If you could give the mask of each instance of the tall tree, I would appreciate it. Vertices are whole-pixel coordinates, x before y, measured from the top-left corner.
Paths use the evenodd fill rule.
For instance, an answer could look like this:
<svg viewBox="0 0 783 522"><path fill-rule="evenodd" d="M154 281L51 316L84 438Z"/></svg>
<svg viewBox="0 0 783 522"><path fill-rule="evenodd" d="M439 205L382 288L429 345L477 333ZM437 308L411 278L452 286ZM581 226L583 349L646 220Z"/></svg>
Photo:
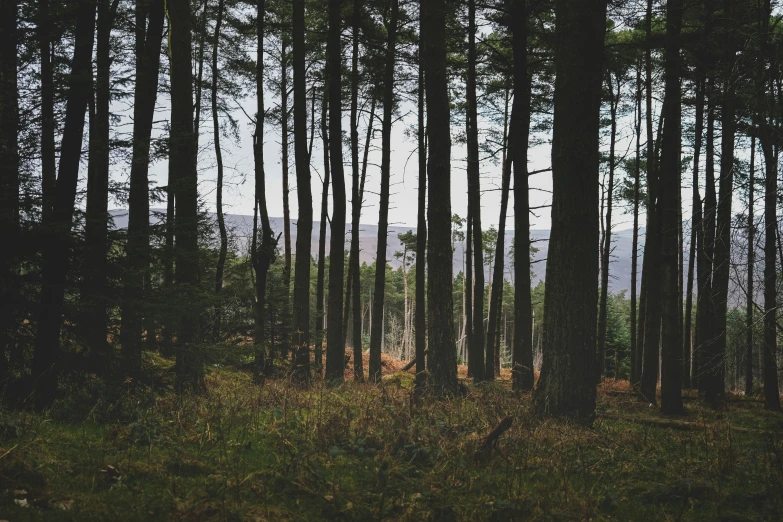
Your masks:
<svg viewBox="0 0 783 522"><path fill-rule="evenodd" d="M222 305L220 301L223 285L224 272L228 247L228 238L223 209L223 196L224 174L222 151L220 144L220 128L218 98L217 99L219 77L218 62L218 54L220 45L221 29L224 14L225 4L224 0L218 0L212 52L212 76L210 96L213 125L213 136L217 169L216 192L216 211L220 241L217 264L215 271L215 280L214 285L217 302L215 306L214 339L219 341L220 337L222 318Z"/></svg>
<svg viewBox="0 0 783 522"><path fill-rule="evenodd" d="M264 60L265 14L266 0L258 0L256 18L257 46L256 73L256 98L257 106L254 139L255 206L253 228L252 263L255 274L254 303L254 330L255 374L257 379L266 373L265 326L264 310L266 303L268 273L271 265L275 260L275 253L279 237L275 238L271 227L266 200L266 183L263 152L265 111L264 102ZM261 219L261 229L259 235L257 216Z"/></svg>
<svg viewBox="0 0 783 522"><path fill-rule="evenodd" d="M149 183L150 143L157 93L160 64L160 52L164 21L164 0L154 0L151 4L143 0L138 0L136 7L136 27L135 42L136 64L136 82L134 86L134 113L133 144L130 175L127 268L124 278L124 290L121 317L121 342L124 370L130 375L136 375L141 368L142 313L144 274L149 264Z"/></svg>
<svg viewBox="0 0 783 522"><path fill-rule="evenodd" d="M346 295L346 302L352 301L352 341L354 364L354 379L359 382L364 382L362 343L362 326L360 272L359 232L362 202L362 196L360 192L360 184L363 189L363 180L360 181L359 153L358 114L359 67L359 23L361 12L361 0L353 0L352 38L351 77L350 134L352 175L351 236L349 264L349 276L351 280L351 295ZM372 127L373 114L371 114L368 127ZM374 113L374 101L372 113Z"/></svg>
<svg viewBox="0 0 783 522"><path fill-rule="evenodd" d="M449 104L446 63L446 22L447 6L445 0L431 0L421 4L423 50L422 55L425 70L428 152L428 220L430 241L427 255L429 334L430 357L428 361L436 393L449 395L457 392L456 354L453 327L453 295L451 231L450 170L450 152L451 146L449 118Z"/></svg>
<svg viewBox="0 0 783 522"><path fill-rule="evenodd" d="M630 313L630 351L631 359L630 380L631 386L638 386L641 373L641 356L640 352L637 325L637 295L638 261L639 216L640 198L641 168L641 133L642 111L642 97L643 89L641 77L641 61L637 64L636 87L635 142L636 155L634 165L633 200L633 218L631 272Z"/></svg>
<svg viewBox="0 0 783 522"><path fill-rule="evenodd" d="M289 137L290 133L289 118L288 56L287 51L289 43L287 34L284 32L282 37L280 62L281 72L280 92L281 98L281 154L282 180L284 256L283 277L283 283L285 295L283 302L283 315L288 319L290 315L291 303L290 299L292 260L290 206L289 155ZM283 358L290 348L290 338L288 328L284 327L282 332L283 338L282 346Z"/></svg>
<svg viewBox="0 0 783 522"><path fill-rule="evenodd" d="M198 244L198 192L197 153L194 132L191 16L190 2L186 0L167 0L167 7L169 24L171 91L170 161L177 170L175 189L175 279L179 296L176 360L176 387L178 391L197 392L204 389L204 372L202 354L197 344L199 327L200 310L197 304L196 293L199 275Z"/></svg>
<svg viewBox="0 0 783 522"><path fill-rule="evenodd" d="M310 385L310 309L309 305L311 256L310 251L313 215L309 159L307 143L307 126L305 48L305 0L293 0L293 72L294 94L293 104L294 114L294 144L297 190L298 211L293 313L294 325L293 348L296 354L294 364L294 378L301 383Z"/></svg>
<svg viewBox="0 0 783 522"><path fill-rule="evenodd" d="M421 393L426 384L426 364L425 360L426 340L426 305L425 301L426 283L425 275L426 264L427 227L426 218L427 162L425 116L425 74L422 57L423 43L422 23L423 17L419 18L419 47L417 115L418 167L418 198L417 221L417 236L415 274L416 289L415 294L415 322L416 390Z"/></svg>
<svg viewBox="0 0 783 522"><path fill-rule="evenodd" d="M4 304L17 302L17 255L16 246L19 240L19 191L20 185L18 132L19 128L17 55L18 21L18 0L1 0L0 5L0 80L0 117L3 123L0 128L0 238L6 246L0 256L0 298ZM6 354L11 357L13 330L16 325L15 314L5 310L0 321L0 380L5 376L10 361L6 361Z"/></svg>
<svg viewBox="0 0 783 522"><path fill-rule="evenodd" d="M329 124L330 138L329 142L333 195L333 212L331 226L328 322L327 341L327 380L343 380L345 348L342 326L343 289L345 265L346 194L342 144L342 106L340 102L342 96L341 23L341 0L329 0L329 29L327 46L329 74L329 87L330 99L334 101L329 104Z"/></svg>
<svg viewBox="0 0 783 522"><path fill-rule="evenodd" d="M639 340L642 344L643 362L640 387L642 395L651 403L656 403L656 392L659 374L661 317L660 282L661 273L659 256L660 250L660 222L658 192L658 172L656 161L655 141L653 137L652 80L653 69L652 60L652 0L648 0L646 16L645 80L646 102L647 152L647 226L643 262L642 287L644 314L640 327Z"/></svg>
<svg viewBox="0 0 783 522"><path fill-rule="evenodd" d="M532 335L533 323L531 295L530 262L530 235L528 164L528 143L529 139L531 78L528 69L527 36L527 0L512 0L511 17L512 22L513 72L515 92L512 108L509 135L510 160L513 161L514 177L514 321L512 382L514 390L529 390L533 388L534 380Z"/></svg>
<svg viewBox="0 0 783 522"><path fill-rule="evenodd" d="M667 414L677 414L683 412L682 397L682 335L680 321L681 297L679 261L681 212L680 203L681 175L680 152L682 132L681 128L680 41L683 12L683 0L669 0L667 4L665 66L665 95L663 113L664 124L661 148L660 185L660 233L662 284L661 296L662 308L661 411Z"/></svg>
<svg viewBox="0 0 783 522"><path fill-rule="evenodd" d="M599 383L605 371L607 323L607 308L609 284L609 273L611 248L612 214L614 194L615 154L617 131L617 112L620 99L620 81L618 77L610 72L607 76L606 83L609 96L610 112L610 145L608 173L608 181L606 189L606 209L603 242L601 250L600 268L601 274L601 287L599 303L597 354L597 377ZM613 85L616 80L617 88Z"/></svg>
<svg viewBox="0 0 783 522"><path fill-rule="evenodd" d="M68 85L65 120L61 148L58 178L56 184L56 193L50 222L46 223L47 235L43 249L41 299L38 326L36 334L32 376L36 391L35 402L39 407L48 405L55 399L59 369L60 336L66 277L68 271L72 221L77 188L86 110L92 88L92 57L95 28L96 0L80 0L76 6L77 14L73 57ZM3 81L8 82L6 70L11 67L4 61Z"/></svg>
<svg viewBox="0 0 783 522"><path fill-rule="evenodd" d="M734 173L734 158L736 127L736 99L735 72L733 64L737 44L733 22L736 9L734 3L729 0L724 0L723 5L724 26L723 31L723 88L721 104L721 115L722 125L719 194L716 215L716 226L715 247L713 257L713 288L712 296L715 308L714 319L714 335L708 351L709 363L705 373L707 379L706 400L715 407L721 406L725 399L725 370L724 357L726 350L726 317L728 309L728 289L730 270L730 243Z"/></svg>
<svg viewBox="0 0 783 522"><path fill-rule="evenodd" d="M596 248L599 240L598 217L599 127L602 69L607 4L605 0L581 1L555 0L556 21L554 118L552 150L553 183L552 224L546 273L545 310L543 349L544 359L539 383L534 392L534 407L539 414L571 417L580 421L589 421L594 414L596 396L594 355L596 343L598 257Z"/></svg>
<svg viewBox="0 0 783 522"><path fill-rule="evenodd" d="M747 280L746 303L746 326L745 379L745 394L750 397L753 393L753 328L754 288L753 290L755 255L755 224L754 220L755 176L756 142L755 135L751 139L751 149L748 191L747 252Z"/></svg>
<svg viewBox="0 0 783 522"><path fill-rule="evenodd" d="M477 55L476 50L476 0L468 0L468 62L466 98L467 104L467 168L469 215L468 219L472 221L472 234L467 240L472 242L472 249L474 269L473 314L473 337L469 354L474 380L479 381L494 376L494 363L493 347L487 346L486 369L485 365L484 302L484 263L481 218L480 165L479 158L476 68Z"/></svg>
<svg viewBox="0 0 783 522"><path fill-rule="evenodd" d="M325 287L326 235L328 216L328 200L331 169L329 163L329 146L330 140L328 134L327 109L329 105L328 98L328 84L324 84L322 103L321 126L323 157L323 175L320 223L319 234L316 285L316 296L315 339L314 344L316 373L320 374L323 368L323 346L324 342L323 333L324 321ZM329 78L329 70L324 73L325 78Z"/></svg>
<svg viewBox="0 0 783 522"><path fill-rule="evenodd" d="M41 0L38 4L38 10L37 33L39 46L41 85L41 172L42 210L43 220L48 222L53 207L56 175L55 131L54 108L54 74L52 44L53 36L53 18L51 14L49 0ZM9 9L12 3L17 4L13 2L6 2ZM10 37L5 39L6 43L11 41ZM11 61L3 60L9 64L13 63ZM9 23L12 18L8 18Z"/></svg>
<svg viewBox="0 0 783 522"><path fill-rule="evenodd" d="M390 190L391 148L391 135L394 101L394 76L399 10L399 0L391 0L391 11L387 27L387 42L383 83L382 155L381 164L381 182L376 260L376 269L373 298L372 319L373 327L371 333L370 346L369 377L372 382L380 382L381 374L381 349L384 323L383 319L385 302L386 265L389 202Z"/></svg>
<svg viewBox="0 0 783 522"><path fill-rule="evenodd" d="M110 36L118 0L98 0L97 12L96 75L94 97L94 112L90 118L86 216L85 223L85 251L82 299L85 307L84 322L88 327L85 333L87 343L91 350L107 362L108 357L106 337L108 320L106 299L107 295L108 220L110 131L109 115L110 99Z"/></svg>

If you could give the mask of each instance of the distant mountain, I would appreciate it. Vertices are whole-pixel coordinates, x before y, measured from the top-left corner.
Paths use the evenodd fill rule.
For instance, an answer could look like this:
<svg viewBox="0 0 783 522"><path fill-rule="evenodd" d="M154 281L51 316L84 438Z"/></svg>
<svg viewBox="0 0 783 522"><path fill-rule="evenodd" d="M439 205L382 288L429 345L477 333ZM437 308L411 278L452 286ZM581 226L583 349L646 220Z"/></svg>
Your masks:
<svg viewBox="0 0 783 522"><path fill-rule="evenodd" d="M632 230L613 231L610 271L610 292L617 292L630 289L631 273ZM742 263L744 248L744 237L740 234L735 233L732 239L732 259L739 260L734 265L730 290L732 306L739 304L743 298L745 267ZM530 231L531 240L538 250L533 257L532 269L534 274L533 285L545 279L546 261L548 250L549 230L535 229ZM377 225L362 224L360 230L360 262L371 263L375 261L378 229ZM403 250L398 235L411 230L416 232L416 227L388 226L387 261L392 267L397 268L401 266L402 261L393 254ZM252 230L253 216L226 213L225 218L229 232L235 239L249 238ZM464 269L464 245L460 242L456 242L453 260L453 269L456 274ZM126 228L128 220L127 210L113 210L114 226L119 229ZM639 235L637 289L639 289L641 280L641 266L645 235L645 229L641 228ZM508 254L514 235L514 231L505 231L506 261L505 277L510 278L510 258ZM311 253L317 257L320 222L316 221L313 225L311 237ZM276 233L283 232L283 218L271 218L271 226ZM164 209L151 209L151 219L155 222L166 213ZM296 241L296 220L292 220L291 228L293 249ZM346 251L350 241L350 225L346 225ZM759 251L756 258L759 263L763 263L763 252ZM235 243L246 249L247 241L240 240ZM575 257L571 262L580 264L583 260ZM688 258L687 247L684 262L687 270ZM327 250L330 234L329 226L327 227ZM761 302L761 292L757 291L757 302ZM490 267L486 266L485 273L488 278ZM280 243L281 250L283 245L281 236ZM757 268L757 275L763 273Z"/></svg>

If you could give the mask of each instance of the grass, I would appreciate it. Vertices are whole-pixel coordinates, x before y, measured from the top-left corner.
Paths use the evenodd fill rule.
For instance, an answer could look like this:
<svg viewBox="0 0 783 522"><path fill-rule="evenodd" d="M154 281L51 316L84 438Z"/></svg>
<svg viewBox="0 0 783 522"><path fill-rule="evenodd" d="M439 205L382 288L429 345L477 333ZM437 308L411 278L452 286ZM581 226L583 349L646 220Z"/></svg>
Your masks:
<svg viewBox="0 0 783 522"><path fill-rule="evenodd" d="M703 408L698 401L687 401L687 416L674 420L664 419L655 408L637 401L623 383L605 382L599 390L598 419L590 429L528 415L529 394L514 395L505 381L468 387L469 396L451 400L424 399L418 406L411 398L412 374L398 374L386 378L380 387L350 383L332 389L319 384L307 391L278 378L258 387L242 370L213 366L207 377L208 393L200 397L177 397L165 390L171 362L154 356L146 362L162 387L141 390L126 383L119 392L104 390L98 381L83 383L46 414L0 410L0 520L12 520L493 520L779 520L783 511L783 416L765 412L759 402L731 402L729 410L718 412ZM514 421L488 455L479 451L485 436L507 415Z"/></svg>

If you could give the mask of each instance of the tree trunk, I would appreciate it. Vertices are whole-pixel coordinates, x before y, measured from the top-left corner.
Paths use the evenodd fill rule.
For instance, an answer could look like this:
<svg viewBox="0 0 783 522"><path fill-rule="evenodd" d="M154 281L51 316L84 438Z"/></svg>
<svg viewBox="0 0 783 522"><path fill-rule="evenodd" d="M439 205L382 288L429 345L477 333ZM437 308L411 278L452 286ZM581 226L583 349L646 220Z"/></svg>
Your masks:
<svg viewBox="0 0 783 522"><path fill-rule="evenodd" d="M148 24L145 0L138 0L136 10L136 83L134 87L134 133L130 180L128 236L127 256L128 265L124 280L124 296L121 315L121 341L124 370L128 375L137 375L141 368L142 311L144 302L144 276L150 262L149 243L149 182L148 178L151 135L156 101L160 61L160 49L163 32L164 10L164 0L157 0L149 5Z"/></svg>
<svg viewBox="0 0 783 522"><path fill-rule="evenodd" d="M192 63L190 18L190 3L186 0L167 0L171 63L171 147L169 160L177 169L175 189L175 277L177 288L178 318L176 361L176 387L178 391L198 392L204 389L203 357L197 344L200 315L199 307L195 304L199 274L198 245L198 177L196 159L197 153L194 133Z"/></svg>
<svg viewBox="0 0 783 522"><path fill-rule="evenodd" d="M227 233L223 211L223 186L224 172L221 147L220 146L220 128L217 101L217 90L219 78L218 67L218 55L220 35L224 8L224 0L219 0L212 54L212 70L211 103L214 141L217 169L216 204L216 210L220 239L220 245L215 274L215 292L217 301L215 305L214 339L219 342L220 337L222 318L222 305L220 296L222 292L224 272L228 243Z"/></svg>
<svg viewBox="0 0 783 522"><path fill-rule="evenodd" d="M325 301L324 292L326 245L326 233L328 217L328 200L330 177L328 128L327 124L328 90L328 85L324 85L321 120L321 128L323 152L324 171L322 191L317 269L315 334L314 346L315 356L315 371L319 376L323 368L323 345L324 307ZM325 78L329 78L328 64L325 73ZM343 362L339 363L342 367Z"/></svg>
<svg viewBox="0 0 783 522"><path fill-rule="evenodd" d="M659 202L660 210L660 242L662 320L661 412L665 414L678 414L683 412L682 397L682 335L680 318L681 310L681 282L679 264L681 212L680 196L681 190L681 170L680 157L681 135L680 38L682 24L683 0L668 0L667 5L667 25L666 30L667 42L665 54L665 96L663 113L664 127L662 135Z"/></svg>
<svg viewBox="0 0 783 522"><path fill-rule="evenodd" d="M645 60L646 74L645 82L646 91L647 155L647 179L648 193L646 238L644 252L642 282L643 303L645 315L640 328L639 340L642 344L643 360L640 389L643 396L651 403L656 403L656 391L658 380L660 356L660 331L661 321L659 245L660 233L660 220L658 200L658 171L656 163L657 156L653 137L652 102L652 0L648 0L646 18L647 31Z"/></svg>
<svg viewBox="0 0 783 522"><path fill-rule="evenodd" d="M275 261L275 252L279 236L275 239L271 226L266 201L266 193L263 148L265 110L264 103L264 64L265 12L265 0L257 0L257 27L256 95L257 99L256 126L254 136L255 207L253 228L252 263L255 274L254 313L254 336L255 376L257 380L272 369L271 364L268 371L266 364L264 308L266 304L267 281L270 265ZM258 242L258 225L256 215L260 215L261 221L260 242Z"/></svg>
<svg viewBox="0 0 783 522"><path fill-rule="evenodd" d="M597 366L596 380L600 382L605 372L607 321L607 314L610 256L611 248L612 208L613 201L614 187L615 154L617 123L617 109L620 99L619 79L616 99L614 91L611 73L608 73L607 84L610 96L610 120L611 120L608 186L606 193L606 207L604 241L601 251L601 286L599 306L597 354L596 362ZM615 378L617 378L617 369L615 369Z"/></svg>
<svg viewBox="0 0 783 522"><path fill-rule="evenodd" d="M284 257L283 276L284 294L282 315L283 325L281 333L282 338L281 349L281 358L285 359L291 347L291 331L289 325L291 318L291 282L292 260L291 231L290 208L289 200L290 194L289 169L289 141L288 74L288 57L287 53L288 41L284 33L281 44L281 151L283 198L283 215Z"/></svg>
<svg viewBox="0 0 783 522"><path fill-rule="evenodd" d="M96 80L95 85L95 113L90 122L86 213L85 220L85 250L82 295L84 310L85 338L92 355L101 358L104 366L109 362L110 354L107 343L107 333L108 233L109 149L110 129L109 116L110 94L110 36L118 1L99 0L97 14Z"/></svg>
<svg viewBox="0 0 783 522"><path fill-rule="evenodd" d="M354 362L354 379L358 382L364 382L363 364L361 288L359 231L362 203L362 195L360 191L364 184L364 176L360 181L358 133L359 43L359 20L361 12L361 0L353 0L352 52L351 99L350 123L351 127L352 194L351 239L349 265L350 263L349 276L352 280L351 296L346 294L346 301L352 300L353 337L352 342ZM371 115L368 124L368 131L372 128L372 124L375 102L373 98ZM365 159L367 151L367 144L365 150Z"/></svg>
<svg viewBox="0 0 783 522"><path fill-rule="evenodd" d="M697 255L697 246L702 238L700 232L702 226L701 219L701 200L699 192L699 180L700 158L702 143L704 112L704 81L700 76L696 88L696 107L695 136L693 170L693 184L691 234L691 238L686 296L685 317L683 336L683 386L691 389L696 375L695 366L692 362L692 355L695 344L695 338L692 321L694 274L694 268Z"/></svg>
<svg viewBox="0 0 783 522"><path fill-rule="evenodd" d="M376 266L374 300L373 307L373 323L375 327L371 332L370 348L369 377L372 382L380 382L381 376L381 362L383 313L385 301L386 252L387 242L390 178L392 113L394 101L394 71L396 54L397 29L399 9L399 0L391 0L391 15L387 29L388 31L383 90L382 154L381 167L381 185L379 209L378 238L376 256Z"/></svg>
<svg viewBox="0 0 783 522"><path fill-rule="evenodd" d="M630 345L631 357L630 382L632 386L638 386L640 382L641 370L641 356L640 352L637 325L637 295L638 261L639 216L640 198L641 156L642 89L641 72L641 61L637 65L636 90L636 120L635 124L636 144L636 151L633 193L633 226L631 267L630 330Z"/></svg>
<svg viewBox="0 0 783 522"><path fill-rule="evenodd" d="M32 378L36 390L35 403L39 408L53 403L57 390L57 379L60 367L60 336L66 276L69 265L69 252L72 222L77 187L86 109L92 88L91 62L95 29L96 0L81 0L77 5L77 14L73 57L69 81L59 167L55 198L50 222L45 224L47 228L47 236L43 250L42 266L41 301L35 342ZM7 60L10 64L3 62L4 67L15 67L15 60ZM14 161L15 151L10 150L10 159ZM10 110L4 100L3 111ZM4 181L11 178L3 175ZM11 98L11 106L16 98Z"/></svg>
<svg viewBox="0 0 783 522"><path fill-rule="evenodd" d="M497 242L495 252L493 271L493 281L489 306L487 336L486 341L488 346L496 347L496 342L500 336L498 325L502 308L503 275L505 256L505 226L510 188L511 168L511 155L507 154L508 144L507 124L508 120L509 90L506 88L504 119L504 135L502 167L501 202ZM499 350L491 352L494 356L491 360L489 350L487 356L487 366L492 365L493 374L496 369L495 362L499 355ZM490 372L487 372L489 379Z"/></svg>
<svg viewBox="0 0 783 522"><path fill-rule="evenodd" d="M589 422L594 415L596 395L594 358L596 341L598 257L596 248L599 240L598 219L599 125L601 94L601 82L607 1L577 2L573 0L556 0L556 75L552 155L553 181L552 224L546 274L544 338L544 357L540 380L533 397L535 411L540 414L567 417Z"/></svg>
<svg viewBox="0 0 783 522"><path fill-rule="evenodd" d="M310 294L310 282L312 217L313 213L308 149L307 144L306 72L305 67L305 0L293 0L293 24L294 146L296 171L298 213L294 291L293 322L294 326L293 347L296 351L294 366L294 377L300 384L310 385L310 310L309 306Z"/></svg>
<svg viewBox="0 0 783 522"><path fill-rule="evenodd" d="M417 220L416 270L415 311L415 342L416 372L415 387L417 392L421 393L426 385L426 364L425 360L426 342L426 319L425 284L427 232L426 213L426 198L427 154L425 136L425 73L421 54L423 49L422 18L420 16L419 39L418 90L418 124L417 129L418 151L418 197Z"/></svg>
<svg viewBox="0 0 783 522"><path fill-rule="evenodd" d="M329 30L327 47L329 72L329 90L331 102L329 106L329 126L330 138L329 143L332 179L333 209L331 228L328 321L327 340L327 379L342 381L344 377L345 349L342 324L343 292L345 259L346 194L342 142L342 110L341 99L342 95L341 26L341 0L329 0Z"/></svg>
<svg viewBox="0 0 783 522"><path fill-rule="evenodd" d="M515 229L514 244L514 328L512 362L512 385L515 391L532 390L534 383L533 352L532 339L533 317L531 300L529 214L528 149L530 118L530 101L531 79L527 64L527 7L526 0L514 0L513 8L512 44L513 48L514 86L525 86L513 99L509 136L510 159L513 163L514 175L514 225Z"/></svg>
<svg viewBox="0 0 783 522"><path fill-rule="evenodd" d="M466 97L467 107L466 121L467 125L467 175L469 204L471 208L469 217L472 221L472 235L466 239L473 242L474 269L473 340L469 354L474 380L479 381L493 378L494 369L492 347L487 345L487 357L485 361L484 312L484 276L482 227L481 223L480 178L476 81L476 12L475 0L468 0L468 52Z"/></svg>
<svg viewBox="0 0 783 522"><path fill-rule="evenodd" d="M39 42L41 85L41 166L42 178L41 182L42 198L42 216L44 223L50 220L55 196L56 170L55 135L53 62L52 49L52 19L49 7L49 0L40 0L38 10L38 38ZM8 8L17 3L6 1ZM16 56L16 46L14 45L14 59ZM10 65L15 62L10 60L6 62ZM11 41L9 36L6 41Z"/></svg>
<svg viewBox="0 0 783 522"><path fill-rule="evenodd" d="M716 232L713 271L713 303L715 308L713 338L709 352L710 363L706 370L707 383L706 392L706 400L714 407L721 407L725 400L725 367L724 358L726 351L726 317L728 306L728 290L730 267L731 206L733 197L734 165L734 152L736 129L736 106L733 67L735 48L733 29L726 27L724 37L725 66L726 66L722 104L722 126L719 195L716 216ZM733 10L733 3L728 0L724 0L724 15L731 21Z"/></svg>
<svg viewBox="0 0 783 522"><path fill-rule="evenodd" d="M3 0L0 4L0 14L3 18L0 22L0 118L3 123L0 127L0 238L5 246L0 254L0 297L3 303L15 303L19 301L19 279L18 274L19 250L19 214L20 206L19 193L20 183L19 168L20 164L18 139L19 121L17 52L18 32L18 0ZM0 321L0 381L11 374L12 366L23 357L20 350L16 347L14 341L14 333L21 319L18 307L6 305ZM52 94L50 84L49 89L50 103ZM39 34L47 29L39 27ZM54 151L52 142L52 161ZM45 93L42 87L42 98ZM42 125L46 125L45 117ZM53 143L53 129L51 137Z"/></svg>
<svg viewBox="0 0 783 522"><path fill-rule="evenodd" d="M433 0L422 4L422 26L424 46L422 56L424 62L427 112L428 161L429 195L428 219L430 240L427 254L428 268L428 299L430 355L429 364L436 394L454 395L458 389L455 343L453 329L453 305L452 252L450 240L451 224L450 177L450 155L451 149L449 104L446 61L446 16L447 8L445 0Z"/></svg>
<svg viewBox="0 0 783 522"><path fill-rule="evenodd" d="M754 281L755 247L755 237L754 208L756 139L754 135L751 140L751 151L749 177L748 208L747 237L748 244L747 255L746 332L745 371L745 394L750 397L753 393L753 320L754 292L753 285Z"/></svg>

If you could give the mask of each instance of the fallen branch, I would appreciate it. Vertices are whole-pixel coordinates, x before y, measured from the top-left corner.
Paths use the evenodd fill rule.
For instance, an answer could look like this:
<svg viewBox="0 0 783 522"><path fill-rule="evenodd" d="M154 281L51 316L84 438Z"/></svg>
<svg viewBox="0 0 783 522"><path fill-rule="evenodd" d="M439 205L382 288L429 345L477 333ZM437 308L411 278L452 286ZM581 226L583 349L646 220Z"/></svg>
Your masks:
<svg viewBox="0 0 783 522"><path fill-rule="evenodd" d="M510 428L513 422L512 417L508 416L501 420L499 424L486 436L475 456L478 459L487 456L495 443L503 433Z"/></svg>
<svg viewBox="0 0 783 522"><path fill-rule="evenodd" d="M415 365L417 361L417 357L414 357L411 361L404 366L400 371L402 372L406 372L410 370ZM428 353L428 350L425 350L423 354L425 357Z"/></svg>

